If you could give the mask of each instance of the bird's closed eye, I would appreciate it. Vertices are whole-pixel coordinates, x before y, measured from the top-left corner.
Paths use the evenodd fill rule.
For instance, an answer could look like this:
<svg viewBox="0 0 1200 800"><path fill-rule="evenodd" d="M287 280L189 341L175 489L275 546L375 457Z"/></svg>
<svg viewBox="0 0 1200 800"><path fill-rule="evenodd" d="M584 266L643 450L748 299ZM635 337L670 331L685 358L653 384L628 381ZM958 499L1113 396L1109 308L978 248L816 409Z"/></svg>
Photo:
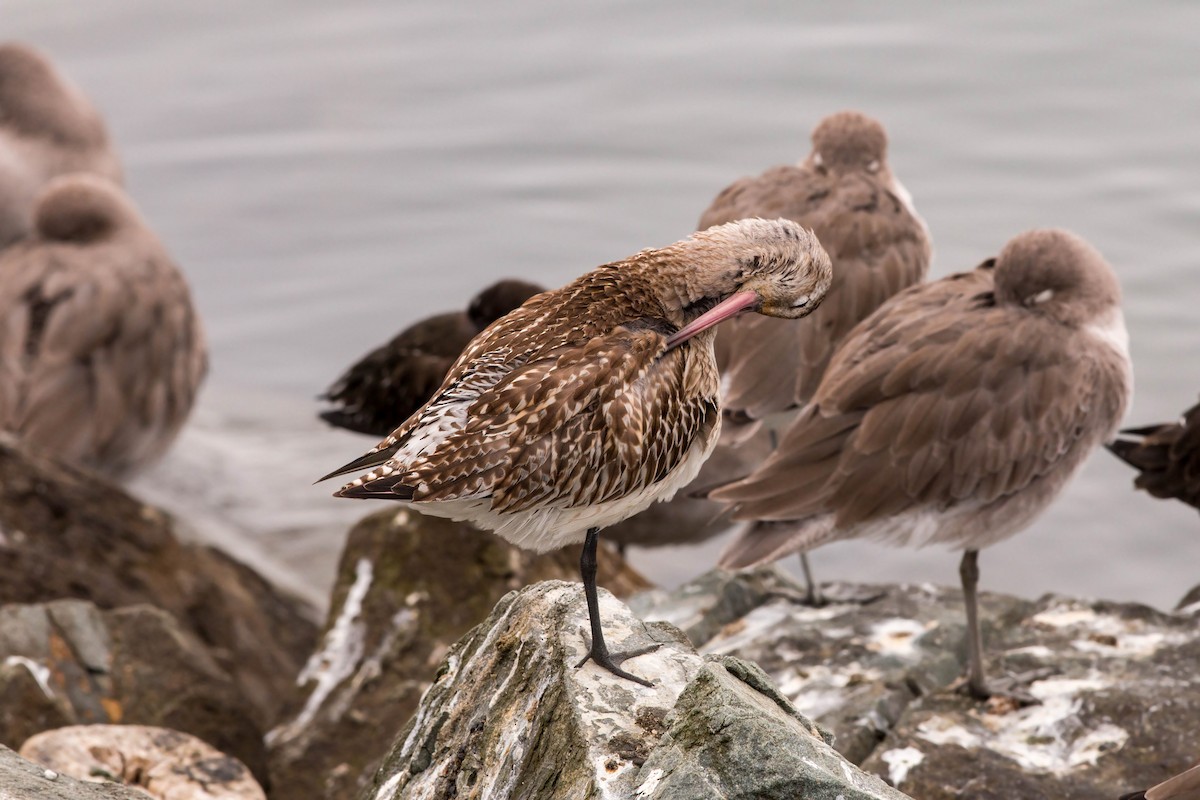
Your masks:
<svg viewBox="0 0 1200 800"><path fill-rule="evenodd" d="M809 296L801 296L794 301L792 305L793 308L801 308L807 305L810 299Z"/></svg>

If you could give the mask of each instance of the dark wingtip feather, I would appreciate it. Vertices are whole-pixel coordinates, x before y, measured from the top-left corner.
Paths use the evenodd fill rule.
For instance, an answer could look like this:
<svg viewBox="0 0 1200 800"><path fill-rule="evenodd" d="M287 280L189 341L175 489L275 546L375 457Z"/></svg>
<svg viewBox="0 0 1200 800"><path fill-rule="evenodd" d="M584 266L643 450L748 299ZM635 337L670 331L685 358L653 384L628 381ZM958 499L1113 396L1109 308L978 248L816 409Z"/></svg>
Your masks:
<svg viewBox="0 0 1200 800"><path fill-rule="evenodd" d="M317 480L313 484L322 482L330 478L356 471L364 471L379 465L387 461L399 446L372 451L342 466Z"/></svg>
<svg viewBox="0 0 1200 800"><path fill-rule="evenodd" d="M373 481L365 484L350 483L333 493L335 497L354 499L386 499L402 501L412 500L414 496L414 488L400 484L388 484L384 481Z"/></svg>

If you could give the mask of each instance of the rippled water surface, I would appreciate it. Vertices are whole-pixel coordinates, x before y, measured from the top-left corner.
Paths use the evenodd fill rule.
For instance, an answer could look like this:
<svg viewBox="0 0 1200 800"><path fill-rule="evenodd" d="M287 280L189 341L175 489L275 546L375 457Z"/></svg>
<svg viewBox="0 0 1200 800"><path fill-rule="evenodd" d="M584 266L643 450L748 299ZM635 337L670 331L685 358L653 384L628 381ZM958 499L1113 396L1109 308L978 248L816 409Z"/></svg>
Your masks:
<svg viewBox="0 0 1200 800"><path fill-rule="evenodd" d="M212 340L213 368L201 406L172 456L136 489L190 519L198 530L314 597L323 597L348 523L371 507L332 499L310 480L363 451L372 442L318 425L313 398L351 361L413 319L460 304L486 281L511 274L558 286L592 266L685 236L716 191L737 177L804 156L810 126L830 111L854 106L882 119L892 135L891 159L936 238L934 276L971 267L1021 229L1051 225L1071 227L1097 245L1116 267L1124 286L1138 385L1130 423L1170 419L1197 398L1200 339L1200 65L1195 46L1200 6L1185 3L823 4L599 3L595 4L236 1L182 4L140 0L0 0L5 33L48 50L103 109L123 155L132 195L189 274ZM1200 521L1193 510L1132 493L1128 469L1098 452L1077 481L1032 529L986 552L981 561L984 587L1034 596L1050 590L1170 605L1200 578ZM818 551L814 564L824 578L957 582L956 554L844 543ZM709 568L720 544L695 549L635 552L635 563L668 585Z"/></svg>

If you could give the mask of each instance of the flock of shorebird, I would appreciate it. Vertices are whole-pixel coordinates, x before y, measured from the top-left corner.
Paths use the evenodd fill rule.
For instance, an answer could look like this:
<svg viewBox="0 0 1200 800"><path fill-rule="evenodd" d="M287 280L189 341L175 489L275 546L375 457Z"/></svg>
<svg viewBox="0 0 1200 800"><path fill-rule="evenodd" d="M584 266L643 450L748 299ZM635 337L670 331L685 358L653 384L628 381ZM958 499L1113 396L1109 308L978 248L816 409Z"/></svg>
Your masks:
<svg viewBox="0 0 1200 800"><path fill-rule="evenodd" d="M925 283L931 255L929 232L888 164L886 131L866 114L842 111L819 122L806 160L737 181L718 194L689 238L604 265L555 290L507 279L485 289L466 310L418 322L350 368L327 393L329 423L383 438L371 451L330 474L363 473L337 491L338 496L396 500L422 512L471 522L523 547L545 550L583 541L581 569L592 629L588 658L619 676L644 684L605 643L596 596L596 548L602 528L619 543L647 545L700 540L745 521L719 560L730 569L762 564L839 539L866 537L897 545L943 544L963 550L961 573L970 634L967 690L988 697L976 607L979 550L1023 529L1051 502L1095 446L1102 443L1141 471L1138 487L1200 507L1200 405L1177 423L1116 433L1133 388L1117 278L1100 253L1076 235L1058 229L1021 232L973 270ZM121 170L102 121L86 98L32 48L8 43L0 55L0 428L58 457L120 478L143 468L164 452L186 418L207 368L204 338L185 281L121 188ZM810 600L821 601L810 577Z"/></svg>

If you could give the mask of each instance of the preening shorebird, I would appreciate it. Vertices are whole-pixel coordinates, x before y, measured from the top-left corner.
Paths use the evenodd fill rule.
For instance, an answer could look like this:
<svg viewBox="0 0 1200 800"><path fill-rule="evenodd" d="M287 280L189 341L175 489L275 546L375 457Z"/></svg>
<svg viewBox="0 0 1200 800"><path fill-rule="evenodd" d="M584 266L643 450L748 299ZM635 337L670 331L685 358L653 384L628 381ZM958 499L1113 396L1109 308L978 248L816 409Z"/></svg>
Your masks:
<svg viewBox="0 0 1200 800"><path fill-rule="evenodd" d="M979 268L901 292L852 331L835 354L814 396L786 432L772 456L750 476L709 494L733 506L736 519L757 521L726 548L720 563L727 568L750 567L842 538L871 538L897 545L943 544L964 549L961 569L970 638L968 687L975 696L987 696L976 607L977 551L1022 530L1051 502L1095 446L1113 437L1131 394L1132 376L1117 279L1101 255L1081 238L1056 229L1021 233Z"/></svg>
<svg viewBox="0 0 1200 800"><path fill-rule="evenodd" d="M593 270L560 289L539 294L486 329L464 351L433 398L369 453L326 476L371 470L335 492L338 497L393 499L421 512L469 521L525 548L544 552L583 539L581 568L591 628L590 660L618 676L647 684L619 666L630 654L610 653L603 638L596 594L596 551L599 530L672 495L695 477L716 441L720 429L719 380L713 353L714 325L743 311L792 318L806 315L819 305L831 282L830 261L814 235L792 221L752 219L713 228L661 249L649 250Z"/></svg>
<svg viewBox="0 0 1200 800"><path fill-rule="evenodd" d="M382 437L394 430L430 399L468 343L493 322L518 307L530 297L544 290L541 286L517 280L506 279L489 286L474 297L465 311L443 313L416 322L356 362L341 375L324 396L334 407L320 412L320 416L332 425L353 431Z"/></svg>
<svg viewBox="0 0 1200 800"><path fill-rule="evenodd" d="M24 442L63 460L80 463L113 477L126 477L156 460L170 445L190 412L207 368L206 341L185 280L166 250L119 187L99 176L77 173L52 179L35 206L35 233L0 252L0 429L12 432Z"/></svg>
<svg viewBox="0 0 1200 800"><path fill-rule="evenodd" d="M1200 403L1186 411L1180 421L1123 430L1119 438L1108 445L1109 451L1141 472L1135 480L1135 486L1158 498L1167 499L1175 498L1200 510Z"/></svg>
<svg viewBox="0 0 1200 800"><path fill-rule="evenodd" d="M11 42L0 44L0 248L30 234L33 229L35 200L46 182L57 175L80 171L96 173L118 182L121 177L121 169L101 117L85 96L62 75L44 55L25 45Z"/></svg>

